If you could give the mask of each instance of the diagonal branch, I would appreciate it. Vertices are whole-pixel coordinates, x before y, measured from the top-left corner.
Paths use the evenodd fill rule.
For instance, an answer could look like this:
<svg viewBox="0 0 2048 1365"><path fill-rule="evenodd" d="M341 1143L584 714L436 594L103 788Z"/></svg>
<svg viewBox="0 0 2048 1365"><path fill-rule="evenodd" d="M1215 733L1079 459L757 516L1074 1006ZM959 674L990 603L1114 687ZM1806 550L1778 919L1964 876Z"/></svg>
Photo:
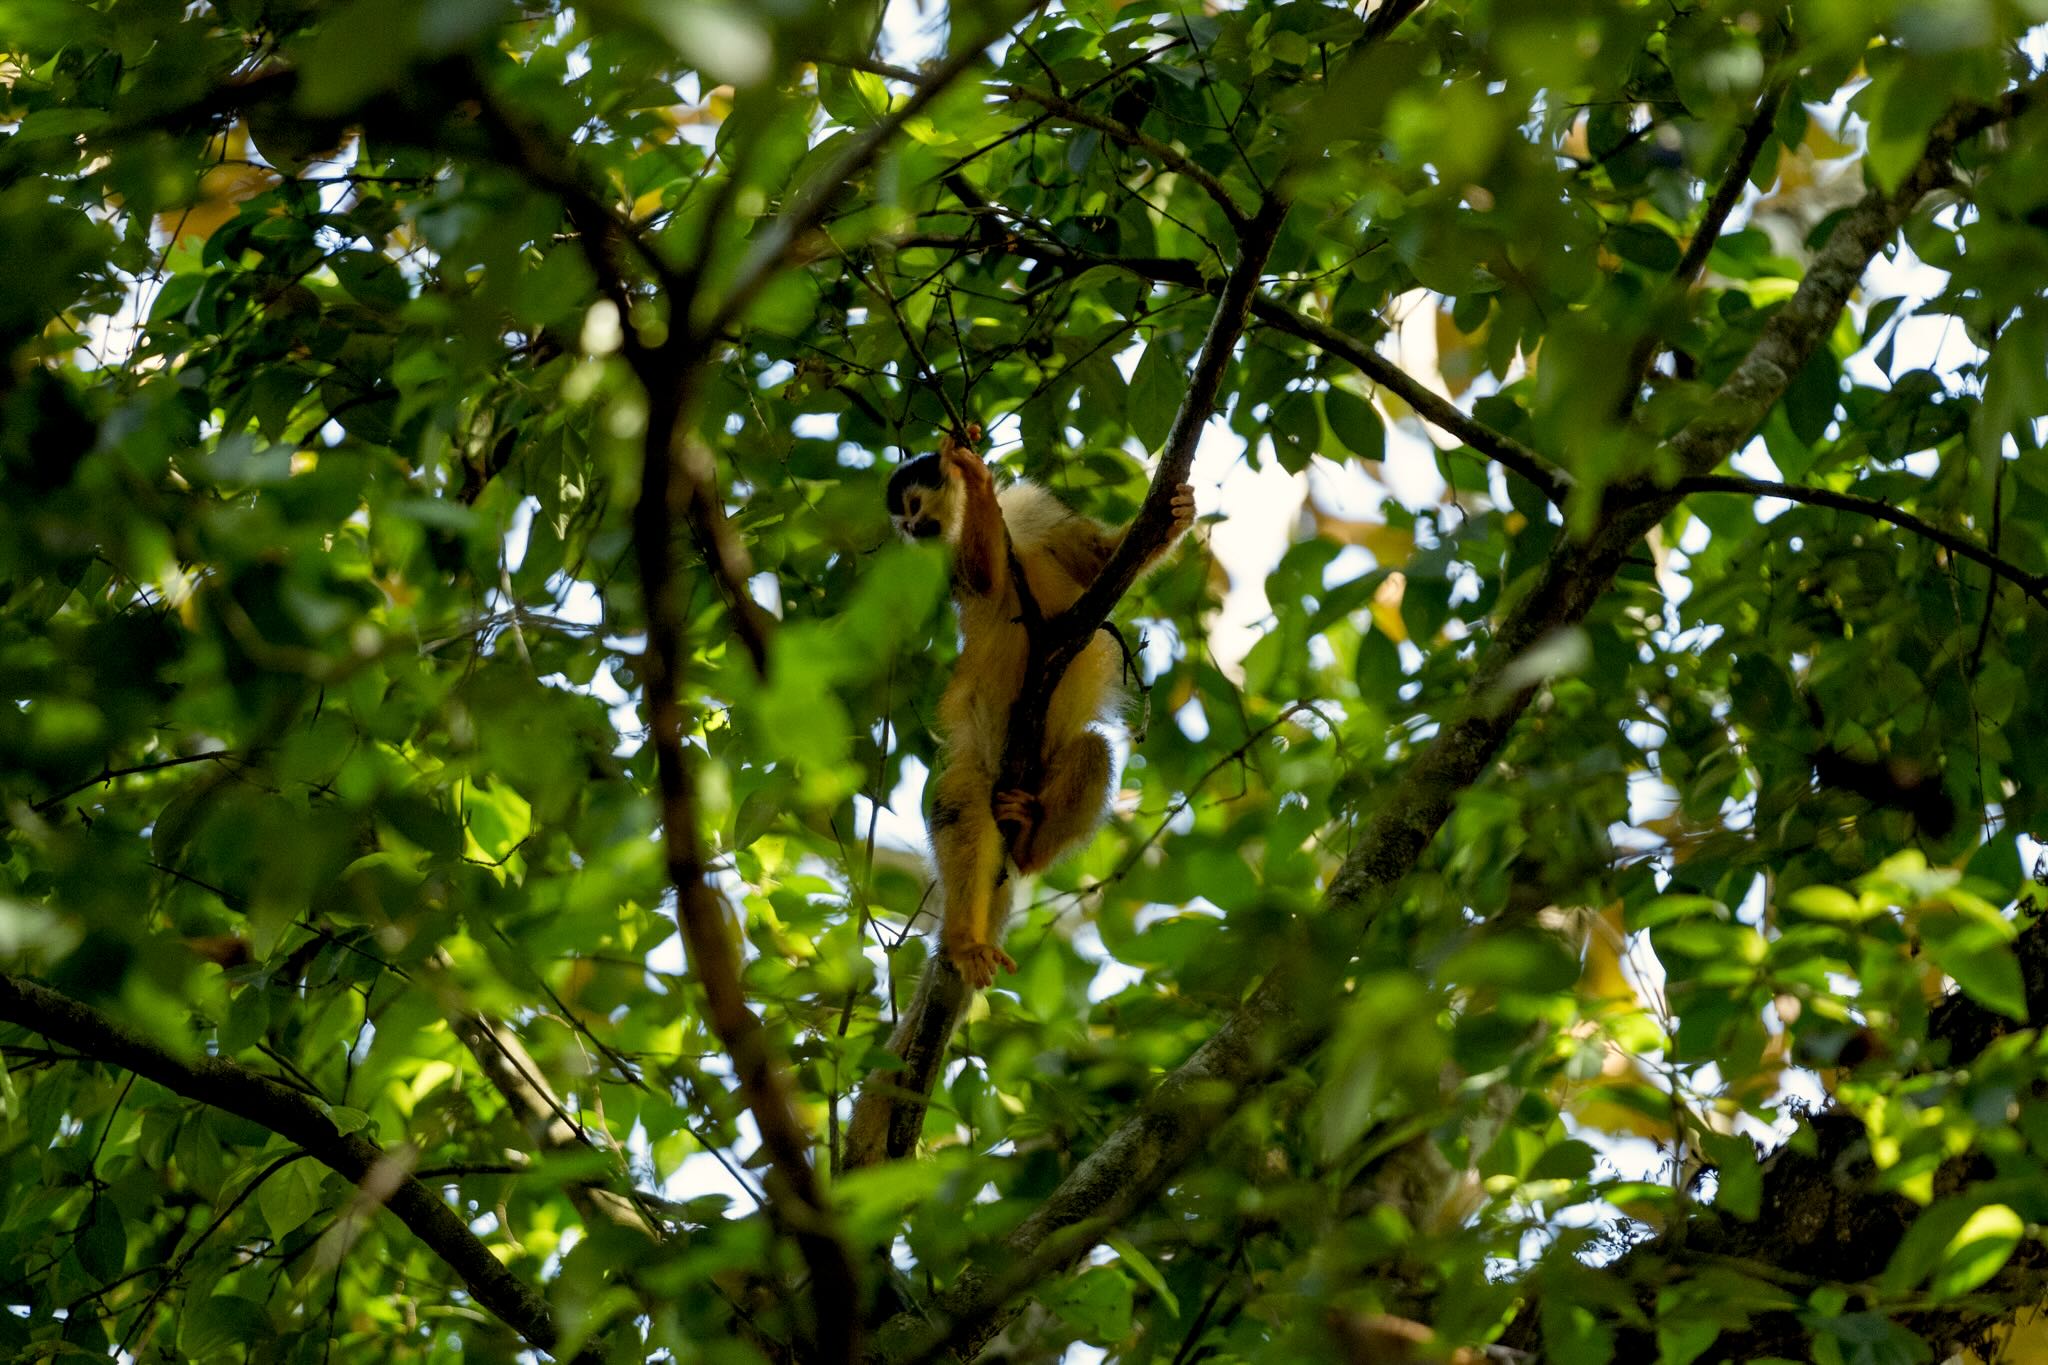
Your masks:
<svg viewBox="0 0 2048 1365"><path fill-rule="evenodd" d="M1262 295L1253 302L1253 314L1263 324L1310 342L1353 365L1361 373L1395 393L1427 421L1533 485L1553 504L1562 506L1572 487L1568 479L1535 450L1469 415L1357 338Z"/></svg>
<svg viewBox="0 0 2048 1365"><path fill-rule="evenodd" d="M1762 94L1752 115L1744 127L1740 143L1705 209L1702 220L1664 287L1666 295L1682 295L1695 284L1772 132L1778 109L1787 88L1782 82L1769 86ZM1661 339L1652 331L1639 338L1631 350L1620 400L1620 416L1625 417L1632 411L1661 346Z"/></svg>
<svg viewBox="0 0 2048 1365"><path fill-rule="evenodd" d="M398 1165L391 1156L359 1133L342 1133L317 1101L229 1060L202 1055L185 1059L86 1005L24 978L0 973L0 1020L24 1027L104 1063L133 1072L186 1097L232 1113L284 1137L351 1182L362 1186L376 1171L379 1182L390 1181ZM414 1178L406 1176L394 1182L387 1207L423 1244L456 1271L472 1296L538 1350L554 1353L560 1335L544 1297L504 1267L452 1209ZM587 1347L575 1359L582 1365L596 1365L602 1357Z"/></svg>
<svg viewBox="0 0 2048 1365"><path fill-rule="evenodd" d="M1533 449L1470 416L1360 340L1263 292L1253 294L1249 310L1260 323L1311 343L1346 361L1368 378L1392 391L1427 421L1533 484L1551 502L1561 506L1571 487L1564 475ZM1196 262L1181 258L1098 255L1060 244L998 231L994 239L923 233L899 239L898 246L984 251L995 248L1023 259L1040 261L1078 271L1099 265L1119 269L1150 281L1217 293L1222 283L1204 275Z"/></svg>
<svg viewBox="0 0 2048 1365"><path fill-rule="evenodd" d="M1143 503L1112 556L1074 605L1044 625L1048 641L1043 696L1034 697L1029 677L1021 704L1013 708L1009 752L1037 750L1031 735L1014 729L1019 712L1042 719L1044 707L1031 705L1032 700L1047 702L1068 661L1087 643L1136 580L1143 565L1166 541L1173 519L1171 506L1177 487L1187 481L1201 431L1217 410L1222 378L1241 337L1263 268L1287 212L1285 201L1269 199L1246 224L1240 238L1238 260L1220 285L1217 306Z"/></svg>
<svg viewBox="0 0 2048 1365"><path fill-rule="evenodd" d="M1242 232L1251 218L1220 178L1171 145L1113 117L1089 108L1066 95L1016 84L993 87L994 93L1013 101L1024 101L1041 107L1055 121L1096 130L1120 144L1142 151L1163 169L1181 175L1204 190L1215 201L1233 228ZM817 56L813 60L867 72L919 88L936 77L873 59ZM1181 41L1146 50L1143 61L1151 61ZM1104 82L1096 81L1088 89L1096 89Z"/></svg>
<svg viewBox="0 0 2048 1365"><path fill-rule="evenodd" d="M2012 583L2041 605L2048 606L2048 574L2031 574L1983 546L1873 497L1801 485L1726 475L1703 475L1683 478L1673 487L1680 495L1717 492L1781 498L1790 501L1856 513L1892 524L1988 568L1995 576Z"/></svg>
<svg viewBox="0 0 2048 1365"><path fill-rule="evenodd" d="M1055 94L1020 85L998 86L997 93L1007 98L1029 102L1046 110L1057 121L1095 130L1120 144L1140 150L1164 169L1180 175L1200 187L1215 202L1233 228L1243 234L1251 220L1221 179L1170 145L1127 124Z"/></svg>
<svg viewBox="0 0 2048 1365"><path fill-rule="evenodd" d="M699 836L697 797L686 744L684 603L677 587L670 529L678 518L697 520L716 502L708 454L694 438L704 371L716 346L763 288L793 262L847 187L903 126L980 57L987 39L963 45L911 97L855 140L794 195L789 206L755 244L719 306L701 323L695 293L671 296L671 338L638 364L650 406L641 462L641 489L631 518L647 628L641 675L650 736L656 754L664 861L677 897L677 917L693 972L705 992L709 1024L734 1063L742 1097L756 1120L768 1158L767 1183L770 1214L793 1236L809 1268L816 1354L823 1360L851 1360L859 1347L859 1278L811 1158L812 1138L796 1111L794 1089L760 1019L747 1004L728 903L711 883ZM700 290L703 277L693 274L684 283L688 291Z"/></svg>
<svg viewBox="0 0 2048 1365"><path fill-rule="evenodd" d="M227 750L209 750L204 752L148 762L116 769L103 765L102 770L93 776L61 790L33 804L30 808L36 814L46 814L72 797L95 786L126 776L152 772L208 761L231 764L236 756Z"/></svg>
<svg viewBox="0 0 2048 1365"><path fill-rule="evenodd" d="M979 39L965 44L917 82L909 97L860 135L793 195L790 204L749 251L724 299L705 322L688 328L700 339L718 338L733 326L765 285L799 256L807 240L861 172L866 169L909 120L920 114L973 64L981 58L986 46L1017 20L1008 18ZM1045 0L1034 0L1023 13L1037 9Z"/></svg>
<svg viewBox="0 0 2048 1365"><path fill-rule="evenodd" d="M1545 639L1579 628L1641 538L1675 506L1679 494L1669 489L1654 497L1610 497L1586 541L1560 535L1531 587L1503 618L1477 668L1466 709L1445 719L1436 735L1391 786L1326 888L1320 913L1308 918L1317 942L1275 970L1187 1061L1163 1077L1134 1115L1107 1136L1002 1244L998 1263L1030 1258L1065 1229L1083 1223L1115 1225L1163 1190L1245 1092L1323 1041L1339 999L1343 953L1331 953L1339 931L1355 941L1414 866L1464 789L1482 777L1539 684L1518 666ZM1922 158L1893 195L1874 191L1841 221L1793 297L1771 320L1707 409L1667 444L1687 473L1703 473L1733 452L1766 415L1831 328L1870 260L1890 239L1919 200L1949 178L1948 161L1960 139L2022 108L2034 97L2031 85L1991 110L1957 109L1939 123ZM939 1302L957 1340L976 1345L994 1335L1013 1312L998 1276L971 1264ZM884 1343L921 1328L908 1314L880 1329Z"/></svg>

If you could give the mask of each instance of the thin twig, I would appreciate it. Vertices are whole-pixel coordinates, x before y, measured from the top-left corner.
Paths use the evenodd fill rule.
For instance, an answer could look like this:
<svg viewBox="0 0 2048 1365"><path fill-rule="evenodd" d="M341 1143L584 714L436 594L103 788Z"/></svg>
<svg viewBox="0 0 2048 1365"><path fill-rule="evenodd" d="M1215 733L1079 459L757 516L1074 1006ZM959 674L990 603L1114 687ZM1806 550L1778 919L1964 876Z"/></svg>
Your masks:
<svg viewBox="0 0 2048 1365"><path fill-rule="evenodd" d="M100 773L43 799L30 807L36 814L45 814L71 797L92 787L126 776L163 770L211 760L227 762L233 759L233 754L225 749L167 759L116 769L103 767Z"/></svg>
<svg viewBox="0 0 2048 1365"><path fill-rule="evenodd" d="M2031 574L1984 547L1875 498L1802 485L1727 475L1701 475L1680 479L1672 488L1680 494L1717 492L1770 497L1861 514L1899 527L1989 569L1995 576L2013 584L2038 603L2048 608L2048 574Z"/></svg>

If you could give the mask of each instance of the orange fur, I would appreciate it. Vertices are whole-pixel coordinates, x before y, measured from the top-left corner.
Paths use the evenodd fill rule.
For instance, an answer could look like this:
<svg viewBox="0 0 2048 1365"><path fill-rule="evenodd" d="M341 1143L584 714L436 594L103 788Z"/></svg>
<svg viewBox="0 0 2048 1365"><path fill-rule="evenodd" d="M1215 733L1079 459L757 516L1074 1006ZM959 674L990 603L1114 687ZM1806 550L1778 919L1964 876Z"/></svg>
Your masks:
<svg viewBox="0 0 2048 1365"><path fill-rule="evenodd" d="M963 646L938 708L946 763L935 783L930 828L944 906L941 948L972 987L990 986L998 966L1015 971L1015 963L994 941L1007 905L997 906L1007 853L1023 874L1035 873L1090 837L1105 812L1111 776L1111 750L1096 726L1114 719L1121 705L1121 652L1113 640L1099 631L1057 685L1046 717L1043 780L1036 792L996 792L1011 708L1021 689L1029 648L1025 604L1012 570L1020 569L1040 619L1051 619L1071 606L1106 564L1123 533L1072 511L1041 486L1021 481L996 494L988 469L972 452L948 438L940 450L946 486L932 500L916 498L919 517L936 517L953 552L953 575ZM1174 532L1145 566L1157 564L1193 520L1192 490L1183 485L1176 499Z"/></svg>

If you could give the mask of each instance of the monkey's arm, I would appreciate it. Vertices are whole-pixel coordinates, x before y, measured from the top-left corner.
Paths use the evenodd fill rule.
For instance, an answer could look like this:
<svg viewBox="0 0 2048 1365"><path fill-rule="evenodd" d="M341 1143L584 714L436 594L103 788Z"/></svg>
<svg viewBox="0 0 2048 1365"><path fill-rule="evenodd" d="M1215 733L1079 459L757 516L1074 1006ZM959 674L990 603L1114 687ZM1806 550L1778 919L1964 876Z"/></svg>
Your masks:
<svg viewBox="0 0 2048 1365"><path fill-rule="evenodd" d="M953 552L953 569L957 585L976 596L1000 598L1009 587L1009 548L1006 530L988 467L972 451L947 438L940 452L950 477L957 477L963 502L960 533Z"/></svg>

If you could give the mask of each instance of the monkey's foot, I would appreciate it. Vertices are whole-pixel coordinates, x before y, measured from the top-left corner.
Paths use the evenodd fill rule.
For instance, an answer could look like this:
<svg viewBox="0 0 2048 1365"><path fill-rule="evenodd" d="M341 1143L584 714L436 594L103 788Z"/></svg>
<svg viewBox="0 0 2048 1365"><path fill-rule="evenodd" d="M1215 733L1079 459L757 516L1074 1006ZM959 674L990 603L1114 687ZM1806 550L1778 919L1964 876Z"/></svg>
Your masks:
<svg viewBox="0 0 2048 1365"><path fill-rule="evenodd" d="M1043 818L1043 805L1035 793L1019 789L997 792L992 799L992 810L998 827L1004 829L1015 858L1028 847Z"/></svg>
<svg viewBox="0 0 2048 1365"><path fill-rule="evenodd" d="M1192 525L1196 517L1195 494L1193 486L1189 484L1179 484L1176 489L1171 505L1171 509L1176 533L1184 531Z"/></svg>
<svg viewBox="0 0 2048 1365"><path fill-rule="evenodd" d="M998 965L1011 974L1017 972L1017 963L1006 953L991 943L949 944L945 950L949 959L972 989L982 990L992 986Z"/></svg>

